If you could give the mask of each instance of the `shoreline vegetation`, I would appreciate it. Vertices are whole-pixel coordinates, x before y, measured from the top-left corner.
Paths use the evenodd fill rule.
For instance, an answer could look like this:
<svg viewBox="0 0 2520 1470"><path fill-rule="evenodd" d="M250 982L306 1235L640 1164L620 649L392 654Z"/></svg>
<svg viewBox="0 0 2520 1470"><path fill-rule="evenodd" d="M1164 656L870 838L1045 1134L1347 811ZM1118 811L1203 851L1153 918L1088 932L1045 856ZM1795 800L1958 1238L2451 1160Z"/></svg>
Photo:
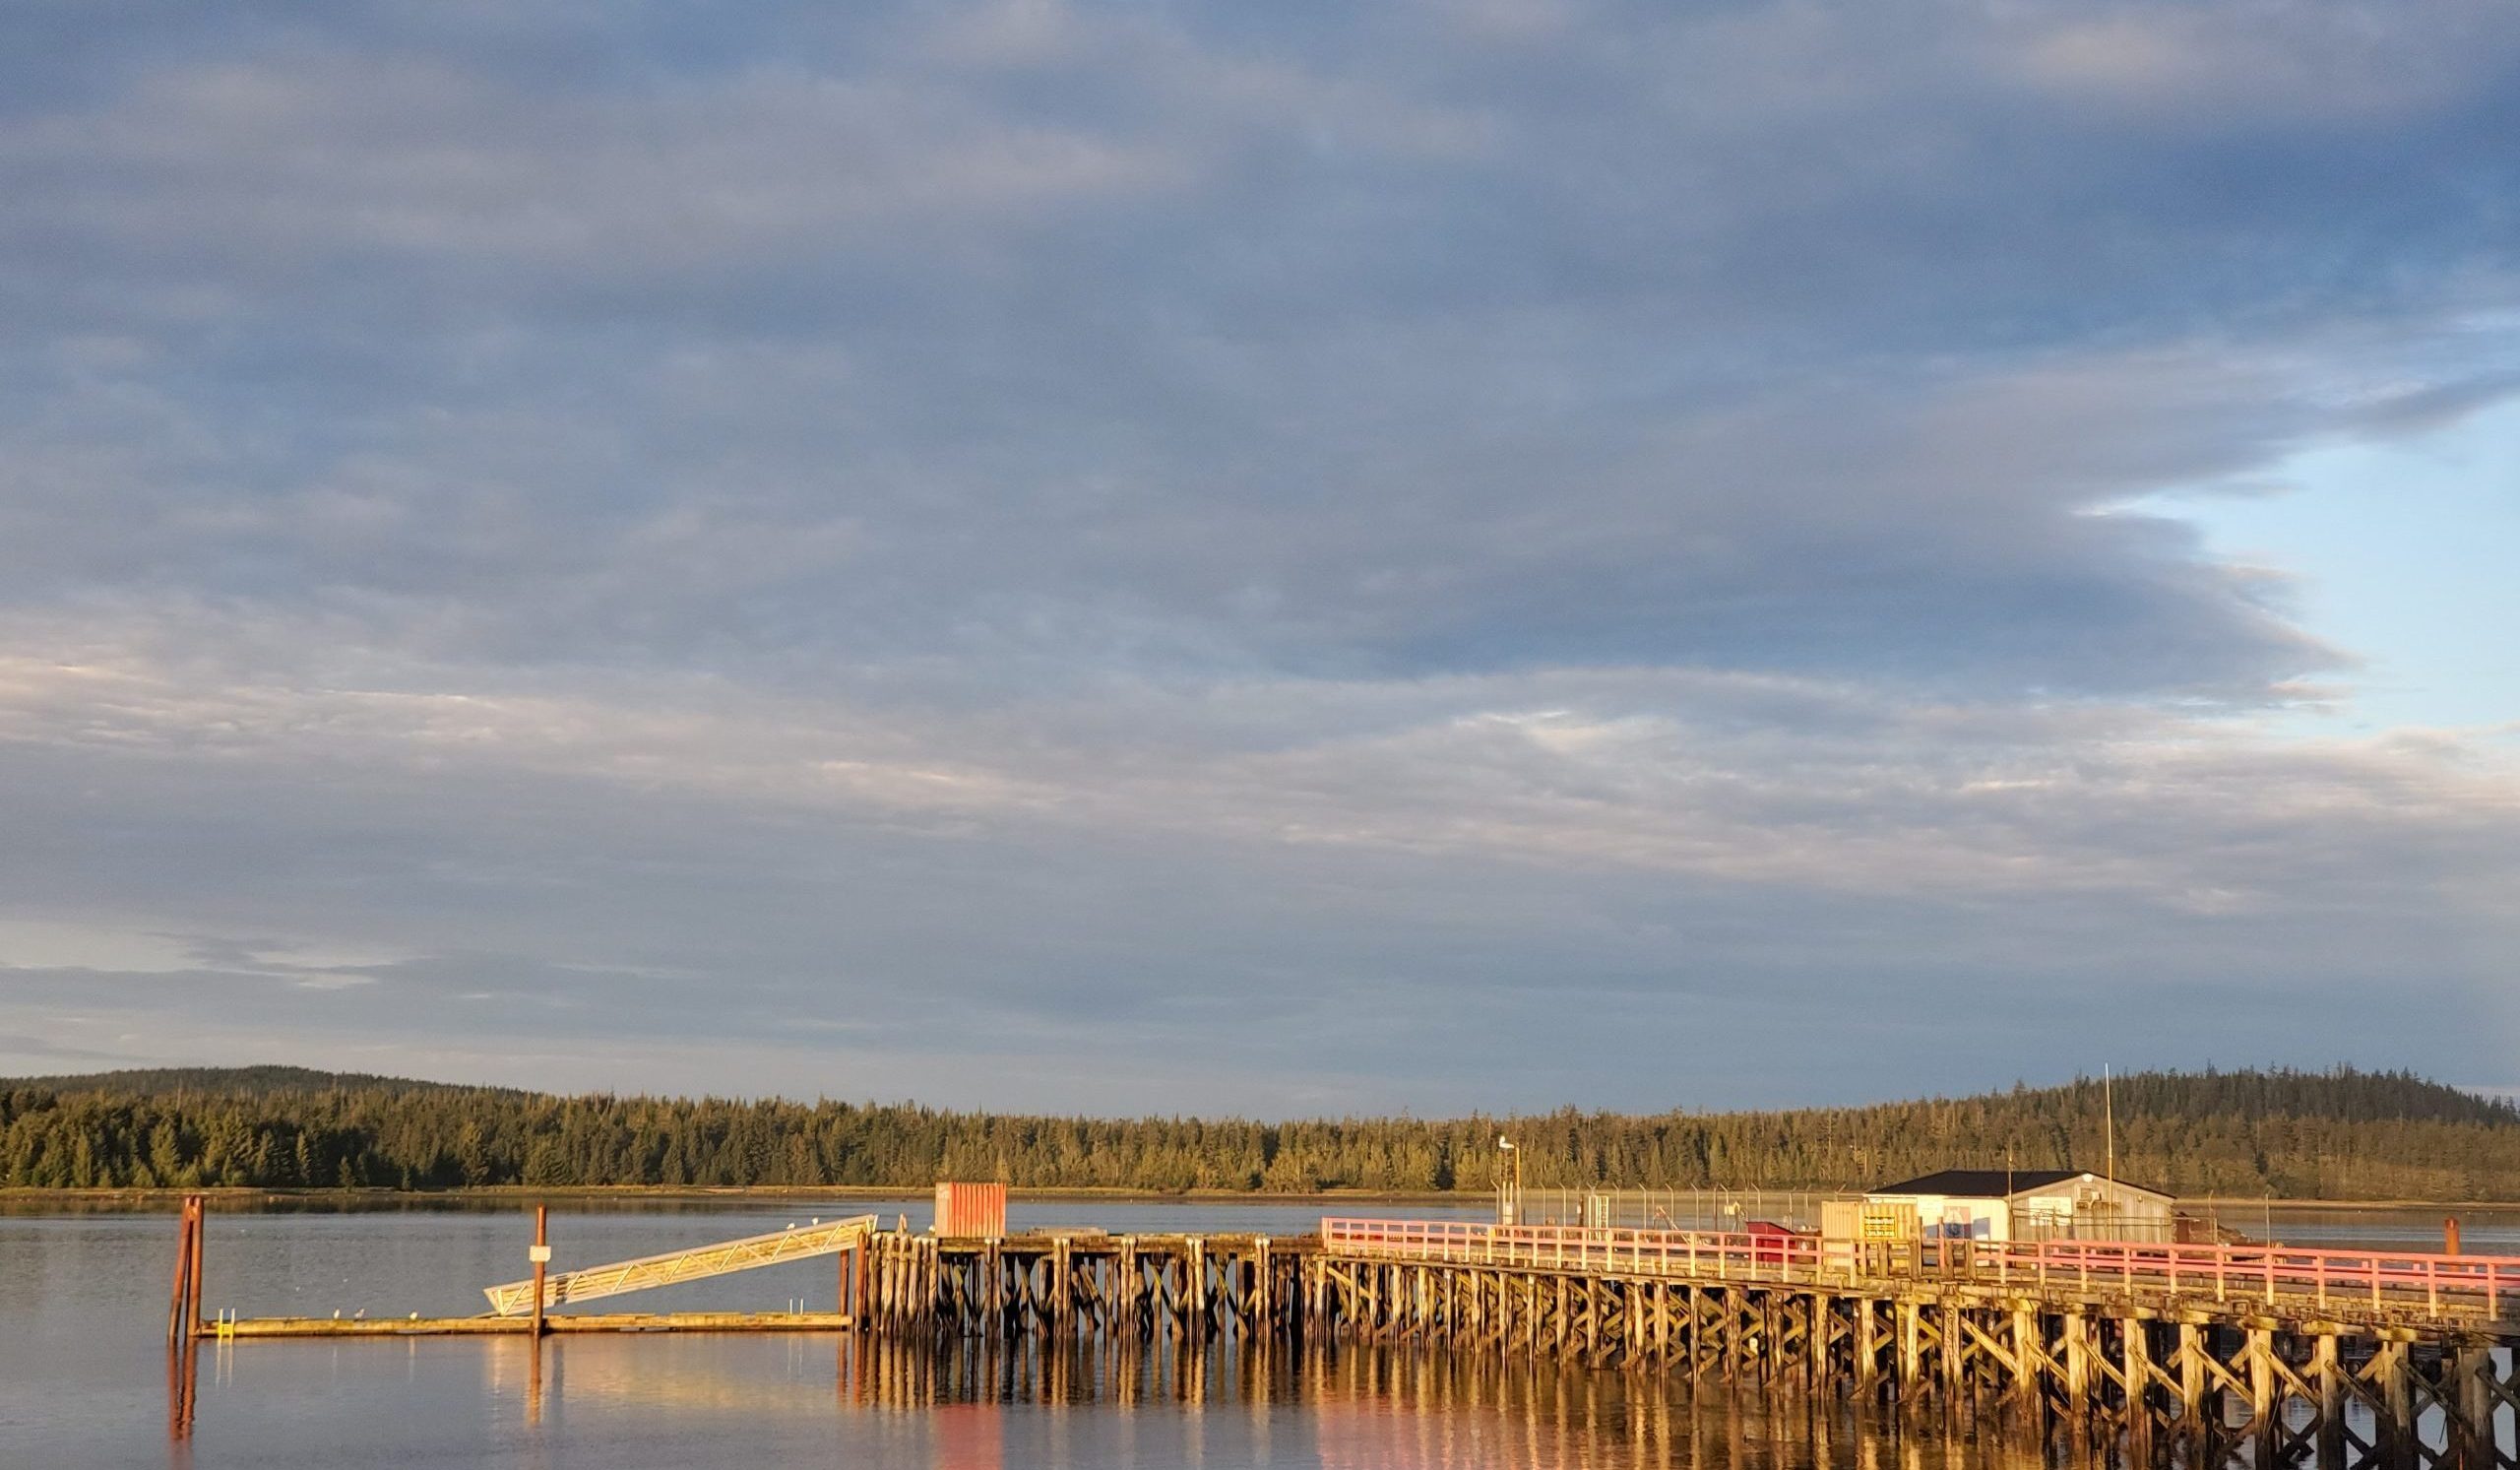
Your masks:
<svg viewBox="0 0 2520 1470"><path fill-rule="evenodd" d="M2520 1199L2520 1108L2403 1073L2262 1071L2129 1074L2105 1096L2100 1080L1865 1107L1725 1113L1477 1115L1459 1118L1106 1119L946 1111L908 1105L556 1094L250 1066L0 1080L0 1198L204 1190L292 1198L685 1197L904 1197L946 1178L1005 1182L1028 1197L1476 1202L1493 1190L1506 1159L1495 1139L1513 1137L1530 1189L1850 1190L1949 1167L2103 1169L2112 1145L2120 1176L2194 1200L2470 1206Z"/></svg>
<svg viewBox="0 0 2520 1470"><path fill-rule="evenodd" d="M510 1184L409 1189L381 1186L285 1187L245 1185L63 1188L0 1185L0 1204L84 1204L174 1207L189 1195L204 1195L215 1204L391 1204L419 1202L518 1206L541 1202L580 1203L743 1204L827 1199L849 1201L923 1199L929 1190L914 1186L859 1185L768 1185L673 1186L635 1184L584 1184L547 1187ZM1487 1196L1459 1191L1329 1191L1314 1193L1269 1193L1246 1189L1196 1188L1174 1191L1126 1188L1010 1187L1010 1197L1017 1203L1072 1202L1282 1206L1430 1205L1454 1208L1485 1205ZM2228 1210L2270 1208L2280 1215L2309 1212L2385 1213L2437 1209L2458 1212L2520 1211L2520 1197L2460 1199L2419 1198L2339 1199L2251 1195L2182 1196L2180 1205Z"/></svg>

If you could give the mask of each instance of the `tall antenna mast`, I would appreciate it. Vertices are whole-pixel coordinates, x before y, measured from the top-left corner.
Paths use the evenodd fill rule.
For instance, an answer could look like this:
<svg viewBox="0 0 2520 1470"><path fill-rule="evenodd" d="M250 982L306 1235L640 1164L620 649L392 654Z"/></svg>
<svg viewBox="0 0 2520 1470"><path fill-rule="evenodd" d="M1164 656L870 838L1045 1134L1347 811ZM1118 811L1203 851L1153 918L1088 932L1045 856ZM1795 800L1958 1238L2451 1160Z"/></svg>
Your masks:
<svg viewBox="0 0 2520 1470"><path fill-rule="evenodd" d="M2104 1063L2104 1101L2105 1107L2106 1170L2107 1177L2114 1183L2116 1177L2115 1164L2113 1120L2113 1090L2109 1065Z"/></svg>

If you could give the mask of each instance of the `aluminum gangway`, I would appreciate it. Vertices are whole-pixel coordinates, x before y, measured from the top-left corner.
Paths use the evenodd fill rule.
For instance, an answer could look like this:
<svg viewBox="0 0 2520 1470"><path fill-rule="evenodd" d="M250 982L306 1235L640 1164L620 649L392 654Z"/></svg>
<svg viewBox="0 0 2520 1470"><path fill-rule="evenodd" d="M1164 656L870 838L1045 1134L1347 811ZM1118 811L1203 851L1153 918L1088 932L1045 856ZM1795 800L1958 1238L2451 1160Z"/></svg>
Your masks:
<svg viewBox="0 0 2520 1470"><path fill-rule="evenodd" d="M544 1308L591 1300L860 1248L877 1228L877 1216L868 1214L547 1275L544 1290ZM533 1309L533 1283L531 1279L483 1288L494 1314L505 1316L524 1314Z"/></svg>

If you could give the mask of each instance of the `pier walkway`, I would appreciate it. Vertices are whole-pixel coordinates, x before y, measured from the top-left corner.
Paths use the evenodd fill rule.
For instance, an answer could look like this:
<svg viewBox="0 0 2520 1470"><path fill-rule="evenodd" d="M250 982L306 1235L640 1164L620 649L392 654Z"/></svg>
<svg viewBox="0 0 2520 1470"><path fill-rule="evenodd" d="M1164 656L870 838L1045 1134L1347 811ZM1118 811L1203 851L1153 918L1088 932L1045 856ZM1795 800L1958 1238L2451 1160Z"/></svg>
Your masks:
<svg viewBox="0 0 2520 1470"><path fill-rule="evenodd" d="M2025 1242L1923 1241L1901 1246L1824 1241L1816 1237L1486 1225L1478 1223L1332 1218L1323 1221L1322 1247L1326 1254L1702 1281L1851 1286L1866 1280L1929 1281L2065 1301L2107 1298L2149 1301L2157 1310L2189 1310L2203 1305L2416 1327L2475 1327L2520 1338L2520 1258L2293 1247L2072 1241Z"/></svg>
<svg viewBox="0 0 2520 1470"><path fill-rule="evenodd" d="M2162 1435L2185 1445L2186 1462L2238 1445L2252 1464L2376 1465L2499 1470L2520 1466L2520 1259L2255 1246L2105 1243L1855 1242L1796 1237L1332 1218L1324 1221L1308 1292L1314 1332L1544 1354L1586 1363L1754 1377L1882 1406L2007 1411L2119 1437L2139 1459Z"/></svg>

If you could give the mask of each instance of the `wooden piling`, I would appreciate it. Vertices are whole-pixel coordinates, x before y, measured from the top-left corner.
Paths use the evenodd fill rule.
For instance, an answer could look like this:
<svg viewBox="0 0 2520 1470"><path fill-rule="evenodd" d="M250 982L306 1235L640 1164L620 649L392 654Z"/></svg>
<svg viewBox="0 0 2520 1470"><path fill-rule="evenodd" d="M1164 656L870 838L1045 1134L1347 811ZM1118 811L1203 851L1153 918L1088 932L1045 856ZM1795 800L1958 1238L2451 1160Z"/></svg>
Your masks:
<svg viewBox="0 0 2520 1470"><path fill-rule="evenodd" d="M2278 1413L2278 1362L2271 1329L2251 1326L2246 1333L2245 1362L2250 1400L2250 1433L2254 1445L2255 1464L2273 1466L2280 1443L2281 1423Z"/></svg>
<svg viewBox="0 0 2520 1470"><path fill-rule="evenodd" d="M2066 1405L2069 1413L2078 1423L2089 1414L2091 1367L2087 1317L2078 1310L2065 1314L2062 1327Z"/></svg>
<svg viewBox="0 0 2520 1470"><path fill-rule="evenodd" d="M188 1333L199 1335L205 1319L204 1269L207 1207L205 1196L195 1195L191 1197L192 1230L189 1235L189 1303L186 1316Z"/></svg>
<svg viewBox="0 0 2520 1470"><path fill-rule="evenodd" d="M535 1212L535 1240L531 1254L532 1274L532 1335L537 1343L544 1333L546 1274L550 1253L547 1230L547 1205L537 1203Z"/></svg>
<svg viewBox="0 0 2520 1470"><path fill-rule="evenodd" d="M2373 1357L2372 1366L2381 1383L2381 1406L2375 1418L2382 1457L2390 1463L2412 1463L2417 1441L2413 1422L2412 1367L2407 1342L2402 1339L2383 1340Z"/></svg>
<svg viewBox="0 0 2520 1470"><path fill-rule="evenodd" d="M2461 1464L2469 1470L2496 1470L2494 1420L2496 1409L2493 1374L2495 1367L2491 1343L2479 1340L2462 1340L2449 1352L2445 1366L2452 1377L2451 1391L2443 1397L2457 1410L2457 1431L2451 1441Z"/></svg>
<svg viewBox="0 0 2520 1470"><path fill-rule="evenodd" d="M2139 1316L2129 1316L2120 1320L2121 1344L2122 1404L2125 1412L2130 1457L2138 1463L2150 1462L2155 1394L2153 1358L2151 1350L2151 1321Z"/></svg>
<svg viewBox="0 0 2520 1470"><path fill-rule="evenodd" d="M2203 1337L2199 1324L2190 1321L2178 1323L2177 1361L2182 1430L2201 1444L2205 1421L2207 1385Z"/></svg>
<svg viewBox="0 0 2520 1470"><path fill-rule="evenodd" d="M2316 1395L2316 1453L2321 1465L2343 1465L2345 1457L2345 1371L2340 1361L2338 1336L2333 1332L2321 1332L2314 1338L2311 1370Z"/></svg>
<svg viewBox="0 0 2520 1470"><path fill-rule="evenodd" d="M194 1238L199 1226L200 1196L185 1196L181 1206L178 1237L173 1265L166 1335L170 1347L178 1346L187 1339L187 1314L191 1300L191 1284L194 1255Z"/></svg>

